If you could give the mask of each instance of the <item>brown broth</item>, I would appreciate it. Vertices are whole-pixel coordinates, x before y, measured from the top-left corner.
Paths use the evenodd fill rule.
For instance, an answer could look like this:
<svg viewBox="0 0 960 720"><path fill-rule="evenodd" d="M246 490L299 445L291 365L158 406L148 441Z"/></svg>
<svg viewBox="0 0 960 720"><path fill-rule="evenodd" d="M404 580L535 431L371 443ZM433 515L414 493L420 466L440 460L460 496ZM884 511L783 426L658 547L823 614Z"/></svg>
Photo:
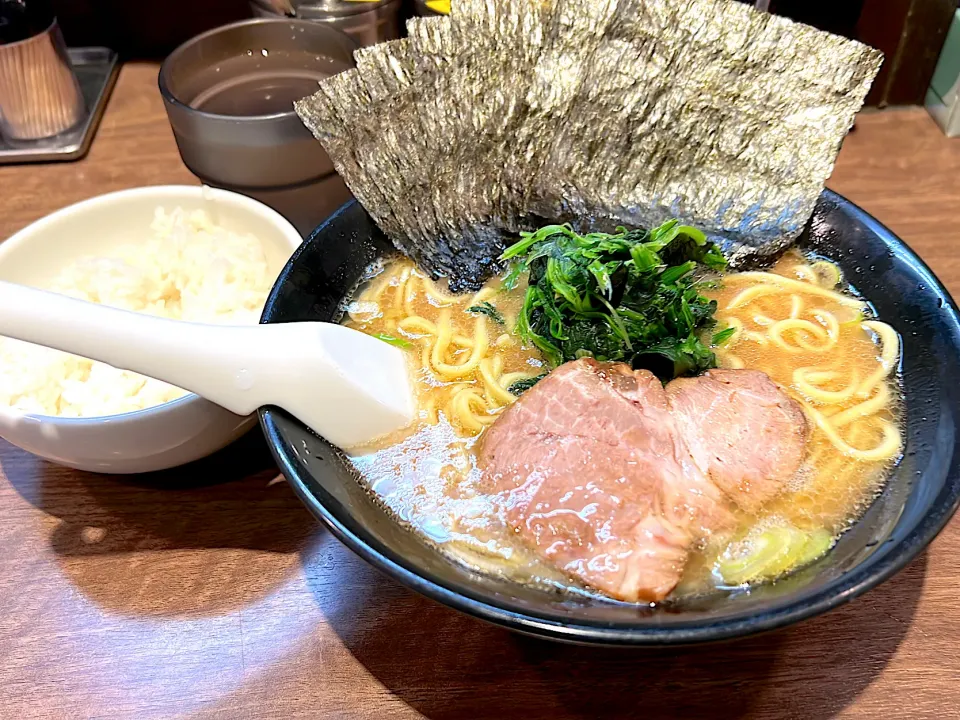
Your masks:
<svg viewBox="0 0 960 720"><path fill-rule="evenodd" d="M836 533L845 529L879 490L887 469L898 457L876 462L852 462L838 452L820 429L814 425L808 443L808 466L806 472L797 478L797 484L764 509L767 513L780 515L801 527L825 527ZM742 342L733 350L746 367L763 371L790 395L799 400L809 401L793 378L796 368L821 367L841 374L837 379L823 383L823 389L837 391L854 375L862 379L875 370L879 361L879 347L870 334L861 327L855 311L823 297L809 304L833 313L840 321L836 347L829 352L829 357L813 352L789 353L771 343ZM740 319L746 329L760 331L763 327L753 320L759 315L773 319L790 316L790 295L764 297L733 311L725 307L742 287L729 284L721 290L705 293L718 301L717 320L722 327L733 317ZM856 447L870 447L881 441L881 432L867 423L860 423L843 435ZM795 277L793 269L807 262L799 253L790 252L772 268L770 272L788 277ZM891 401L879 414L887 420L898 422L897 401L899 391L895 377L888 379ZM835 405L836 412L851 409L864 398L852 397ZM721 365L730 365L728 357L720 356Z"/></svg>
<svg viewBox="0 0 960 720"><path fill-rule="evenodd" d="M367 333L387 335L407 343L416 376L420 413L414 425L377 443L353 462L366 484L401 519L460 562L481 571L501 575L523 583L534 582L584 591L558 570L541 562L504 527L493 498L481 492L475 447L484 430L513 398L491 389L491 378L504 391L512 378L537 376L545 370L541 356L510 333L522 302L523 288L507 291L495 279L476 295L454 296L419 273L408 260L393 262L374 275L348 306L346 324ZM851 410L865 399L854 396L826 407L807 396L794 379L797 368L812 368L820 389L838 394L855 378L865 379L880 366L880 347L871 333L860 325L858 311L826 294L802 298L799 310L791 292L763 295L737 308L728 307L741 291L756 284L728 274L719 288L704 292L718 302L718 328L737 321L750 336L717 350L720 366L762 369L790 395L831 415ZM879 490L899 454L875 461L857 461L843 454L823 431L813 424L805 466L790 487L756 516L740 512L738 529L695 551L673 598L710 591L721 584L714 565L729 544L761 526L786 523L803 531L825 529L835 537L856 520ZM884 439L879 423L898 421L896 380L884 379L891 400L870 419L853 421L840 432L842 440L857 448L872 448ZM795 329L782 333L787 350L775 343L756 341L775 322L793 316L819 324L823 331ZM810 273L813 259L790 252L769 271L788 279ZM827 313L837 320L835 344L827 354L798 347L798 343L814 347L830 330ZM488 346L474 371L450 376L449 367L470 363L483 336ZM492 303L503 316L504 324L467 309L485 301Z"/></svg>

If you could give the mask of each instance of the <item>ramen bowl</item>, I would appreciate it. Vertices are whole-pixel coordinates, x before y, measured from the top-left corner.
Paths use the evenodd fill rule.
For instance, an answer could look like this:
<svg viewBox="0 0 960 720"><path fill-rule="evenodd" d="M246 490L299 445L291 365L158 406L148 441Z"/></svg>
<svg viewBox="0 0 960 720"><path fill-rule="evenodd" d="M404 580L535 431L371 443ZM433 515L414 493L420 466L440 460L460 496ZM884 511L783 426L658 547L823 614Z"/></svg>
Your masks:
<svg viewBox="0 0 960 720"><path fill-rule="evenodd" d="M307 507L347 546L400 583L469 615L527 634L564 641L610 645L676 645L729 639L778 628L829 610L882 583L914 559L954 515L960 496L960 456L957 448L960 408L960 321L957 306L926 265L901 241L872 217L842 197L825 190L799 244L835 261L856 290L871 302L879 317L893 325L904 338L900 371L904 395L905 455L874 502L824 558L776 582L733 591L717 591L654 606L620 603L598 597L575 596L480 574L452 561L435 546L399 523L360 483L342 454L281 410L266 409L261 412L262 427L281 468ZM262 323L337 319L345 297L353 292L369 264L393 250L360 204L348 204L314 232L286 266L265 306Z"/></svg>

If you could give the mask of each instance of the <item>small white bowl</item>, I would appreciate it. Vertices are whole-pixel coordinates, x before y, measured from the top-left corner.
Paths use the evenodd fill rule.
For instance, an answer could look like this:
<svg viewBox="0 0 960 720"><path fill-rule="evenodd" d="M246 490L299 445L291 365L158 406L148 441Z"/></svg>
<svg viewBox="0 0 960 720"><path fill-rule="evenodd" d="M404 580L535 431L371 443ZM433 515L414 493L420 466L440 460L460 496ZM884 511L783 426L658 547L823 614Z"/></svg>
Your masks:
<svg viewBox="0 0 960 720"><path fill-rule="evenodd" d="M294 227L278 213L257 201L236 193L199 186L155 186L115 192L74 204L43 218L0 243L0 280L41 288L53 280L64 266L83 256L108 254L113 248L151 238L150 228L157 207L206 210L214 222L232 231L253 233L262 243L272 272L277 275L303 240ZM172 402L134 412L91 418L69 418L27 414L0 407L0 437L21 448L57 464L88 471L123 474L150 472L175 467L204 457L230 444L255 424L257 416L239 417L191 393Z"/></svg>

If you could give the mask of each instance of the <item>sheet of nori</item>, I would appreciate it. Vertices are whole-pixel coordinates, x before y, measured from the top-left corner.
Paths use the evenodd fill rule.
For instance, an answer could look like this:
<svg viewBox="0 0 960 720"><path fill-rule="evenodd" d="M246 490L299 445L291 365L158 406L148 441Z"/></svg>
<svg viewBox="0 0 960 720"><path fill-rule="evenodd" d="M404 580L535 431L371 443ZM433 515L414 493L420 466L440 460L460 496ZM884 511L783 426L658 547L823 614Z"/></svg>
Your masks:
<svg viewBox="0 0 960 720"><path fill-rule="evenodd" d="M879 51L727 0L460 0L449 17L410 21L409 38L357 51L358 68L325 81L318 93L297 103L297 112L326 148L346 183L397 246L435 276L449 276L453 287L475 287L494 269L505 240L542 220L575 222L579 227L652 226L672 216L699 227L718 240L734 262L778 251L800 234L881 61Z"/></svg>
<svg viewBox="0 0 960 720"><path fill-rule="evenodd" d="M433 273L450 276L454 285L476 286L491 271L507 235L522 229L522 205L504 179L505 166L516 150L516 133L526 109L524 90L540 52L545 21L552 7L537 0L516 0L505 13L493 0L467 0L456 5L451 20L451 33L458 50L453 64L423 78L429 99L420 106L420 126L426 134L424 144L434 147L429 173L438 228L431 248L420 253L430 258L425 264Z"/></svg>
<svg viewBox="0 0 960 720"><path fill-rule="evenodd" d="M557 123L539 169L528 209L552 218L603 220L648 228L676 216L718 238L733 261L775 252L796 238L808 220L846 134L880 65L880 53L860 44L725 0L619 0L601 41L583 65L584 76L562 120Z"/></svg>

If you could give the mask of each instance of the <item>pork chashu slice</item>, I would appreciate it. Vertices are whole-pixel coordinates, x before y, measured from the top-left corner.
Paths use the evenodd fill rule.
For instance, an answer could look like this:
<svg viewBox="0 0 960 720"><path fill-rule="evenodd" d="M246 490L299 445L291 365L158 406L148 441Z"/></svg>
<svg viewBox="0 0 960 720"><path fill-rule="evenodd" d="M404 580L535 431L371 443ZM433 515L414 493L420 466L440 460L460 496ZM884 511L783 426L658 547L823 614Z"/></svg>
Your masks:
<svg viewBox="0 0 960 720"><path fill-rule="evenodd" d="M692 546L710 533L732 528L734 504L752 509L776 493L798 469L803 456L806 427L802 411L763 374L752 371L717 371L664 388L653 374L618 363L602 363L584 358L559 367L516 401L486 433L479 453L487 484L502 500L506 523L546 561L613 597L631 602L664 600L678 583ZM768 437L798 446L789 451L758 448L754 438ZM720 412L731 399L740 405L756 402L748 412ZM771 467L773 456L783 463L762 483L757 478ZM722 441L715 441L709 425L722 421ZM725 464L724 446L732 456L751 458ZM768 433L766 427L786 423L777 433ZM747 479L735 477L741 471L750 473Z"/></svg>

